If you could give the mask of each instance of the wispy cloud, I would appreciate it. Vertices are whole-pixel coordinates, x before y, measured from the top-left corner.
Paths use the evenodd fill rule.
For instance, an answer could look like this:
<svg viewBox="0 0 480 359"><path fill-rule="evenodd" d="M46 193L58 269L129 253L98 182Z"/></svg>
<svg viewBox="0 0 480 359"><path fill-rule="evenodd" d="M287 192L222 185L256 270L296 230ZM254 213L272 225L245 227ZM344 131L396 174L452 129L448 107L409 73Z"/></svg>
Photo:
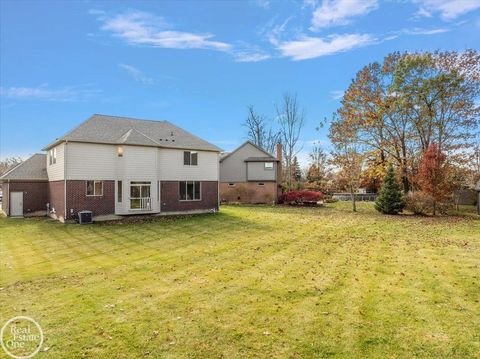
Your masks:
<svg viewBox="0 0 480 359"><path fill-rule="evenodd" d="M102 17L98 19L103 22L102 29L110 32L130 44L137 45L141 45L164 48L181 49L207 49L227 52L231 50L231 45L227 43L213 40L214 35L207 33L202 34L172 30L169 24L162 18L149 13L135 10L131 11L112 17Z"/></svg>
<svg viewBox="0 0 480 359"><path fill-rule="evenodd" d="M84 101L99 95L103 92L102 91L94 88L90 85L72 86L54 89L45 84L37 87L0 87L0 96L13 99L38 100L64 102L71 102Z"/></svg>
<svg viewBox="0 0 480 359"><path fill-rule="evenodd" d="M253 3L257 6L267 10L269 9L271 4L270 1L271 0L254 0Z"/></svg>
<svg viewBox="0 0 480 359"><path fill-rule="evenodd" d="M260 52L239 51L234 54L235 61L240 62L258 62L266 60L271 58L271 55L261 52Z"/></svg>
<svg viewBox="0 0 480 359"><path fill-rule="evenodd" d="M131 65L125 64L119 64L119 67L123 69L136 81L145 84L150 85L148 84L153 84L153 79L145 75L142 71L135 67Z"/></svg>
<svg viewBox="0 0 480 359"><path fill-rule="evenodd" d="M376 42L375 38L368 34L346 34L344 35L333 35L325 38L304 36L297 40L282 42L277 47L283 56L289 57L295 60L302 60L315 58L334 54L369 45Z"/></svg>
<svg viewBox="0 0 480 359"><path fill-rule="evenodd" d="M436 28L432 29L420 28L416 27L418 28L406 29L401 30L404 34L411 35L434 35L444 33L450 31L450 29L444 28Z"/></svg>
<svg viewBox="0 0 480 359"><path fill-rule="evenodd" d="M332 90L334 91L330 91L331 96L334 100L338 100L342 98L345 92L346 91L340 90Z"/></svg>
<svg viewBox="0 0 480 359"><path fill-rule="evenodd" d="M377 0L323 0L321 4L317 7L313 13L311 30L315 31L323 28L349 24L354 17L365 15L378 8L378 4Z"/></svg>
<svg viewBox="0 0 480 359"><path fill-rule="evenodd" d="M416 3L420 5L420 7L415 16L420 17L431 17L435 13L439 13L441 18L448 21L453 20L457 18L462 15L480 8L480 0L415 0Z"/></svg>

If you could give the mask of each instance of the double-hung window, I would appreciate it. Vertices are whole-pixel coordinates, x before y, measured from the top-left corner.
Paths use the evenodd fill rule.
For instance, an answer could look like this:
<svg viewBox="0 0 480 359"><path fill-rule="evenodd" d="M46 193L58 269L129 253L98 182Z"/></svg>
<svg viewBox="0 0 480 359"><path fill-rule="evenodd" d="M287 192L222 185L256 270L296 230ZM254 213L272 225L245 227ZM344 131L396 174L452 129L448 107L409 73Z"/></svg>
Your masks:
<svg viewBox="0 0 480 359"><path fill-rule="evenodd" d="M54 148L49 151L49 165L57 164L56 163L56 158L57 153L56 148Z"/></svg>
<svg viewBox="0 0 480 359"><path fill-rule="evenodd" d="M103 181L86 181L86 195L89 196L103 196Z"/></svg>
<svg viewBox="0 0 480 359"><path fill-rule="evenodd" d="M184 165L193 166L197 166L198 164L198 152L194 151L184 151Z"/></svg>
<svg viewBox="0 0 480 359"><path fill-rule="evenodd" d="M181 201L190 201L201 200L201 182L197 181L180 181L179 184L179 197Z"/></svg>

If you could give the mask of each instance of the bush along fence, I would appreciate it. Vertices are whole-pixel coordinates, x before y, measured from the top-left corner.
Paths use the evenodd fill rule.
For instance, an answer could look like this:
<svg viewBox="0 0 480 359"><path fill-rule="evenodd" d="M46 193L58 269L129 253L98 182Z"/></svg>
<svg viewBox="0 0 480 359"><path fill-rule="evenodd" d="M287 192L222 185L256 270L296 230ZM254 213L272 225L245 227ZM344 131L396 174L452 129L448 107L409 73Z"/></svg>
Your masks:
<svg viewBox="0 0 480 359"><path fill-rule="evenodd" d="M371 193L356 193L355 196L356 201L370 201L372 202L376 200L377 194ZM331 198L341 201L350 201L352 200L351 195L350 193L334 193Z"/></svg>

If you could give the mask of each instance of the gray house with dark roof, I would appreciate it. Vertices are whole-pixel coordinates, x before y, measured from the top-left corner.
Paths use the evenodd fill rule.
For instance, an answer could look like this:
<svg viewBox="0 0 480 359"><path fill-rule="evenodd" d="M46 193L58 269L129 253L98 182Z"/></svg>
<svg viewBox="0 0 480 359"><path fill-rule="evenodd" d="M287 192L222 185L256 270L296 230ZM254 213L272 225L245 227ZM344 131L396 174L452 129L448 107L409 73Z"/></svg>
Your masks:
<svg viewBox="0 0 480 359"><path fill-rule="evenodd" d="M0 178L4 185L4 211L9 215L26 215L40 210L62 221L76 219L78 211L91 210L97 219L134 214L194 213L218 210L219 198L219 148L180 128L167 121L157 121L100 115L94 115L74 129L52 142L43 149L48 155L39 154L32 157Z"/></svg>
<svg viewBox="0 0 480 359"><path fill-rule="evenodd" d="M282 148L280 143L277 146L277 157L274 156L248 140L232 152L222 154L220 161L220 197L222 202L257 203L271 203L276 202L280 193Z"/></svg>

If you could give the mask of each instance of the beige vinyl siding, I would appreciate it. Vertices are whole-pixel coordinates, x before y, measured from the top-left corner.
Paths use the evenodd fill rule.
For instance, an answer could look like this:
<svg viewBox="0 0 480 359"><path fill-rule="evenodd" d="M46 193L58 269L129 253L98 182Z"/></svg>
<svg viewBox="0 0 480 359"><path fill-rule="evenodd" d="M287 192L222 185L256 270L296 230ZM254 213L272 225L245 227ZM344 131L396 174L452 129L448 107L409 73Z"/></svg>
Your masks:
<svg viewBox="0 0 480 359"><path fill-rule="evenodd" d="M116 146L111 145L95 144L69 142L67 145L67 180L111 180L115 179L115 168Z"/></svg>
<svg viewBox="0 0 480 359"><path fill-rule="evenodd" d="M165 149L158 149L159 157L159 176L160 180L189 180L212 181L218 181L219 179L218 163L219 159L219 154L216 152L202 151L198 151L198 165L194 166L190 166L184 165L183 150L171 149Z"/></svg>
<svg viewBox="0 0 480 359"><path fill-rule="evenodd" d="M264 166L266 164L263 162L247 162L247 171L248 181L274 181L276 178L276 163L274 163L274 169L266 170Z"/></svg>
<svg viewBox="0 0 480 359"><path fill-rule="evenodd" d="M65 157L65 145L66 144L62 143L53 148L57 149L56 150L56 163L49 166L49 155L50 151L47 151L46 161L46 165L48 177L49 181L56 181L65 179L64 173Z"/></svg>
<svg viewBox="0 0 480 359"><path fill-rule="evenodd" d="M249 157L265 157L265 153L261 151L257 148L248 143L246 145L240 148L222 161L220 164L220 182L243 182L247 181L247 168L246 164L244 160Z"/></svg>
<svg viewBox="0 0 480 359"><path fill-rule="evenodd" d="M122 203L117 203L117 195L115 201L116 214L129 214L134 213L130 209L130 183L137 181L150 181L150 197L152 200L152 212L157 212L160 210L159 205L159 201L157 201L158 163L158 149L154 147L133 146L123 145L123 157L118 157L117 152L117 146L115 146L115 157L114 161L116 165L115 168L116 173L115 178L122 181ZM118 184L116 181L116 191Z"/></svg>

